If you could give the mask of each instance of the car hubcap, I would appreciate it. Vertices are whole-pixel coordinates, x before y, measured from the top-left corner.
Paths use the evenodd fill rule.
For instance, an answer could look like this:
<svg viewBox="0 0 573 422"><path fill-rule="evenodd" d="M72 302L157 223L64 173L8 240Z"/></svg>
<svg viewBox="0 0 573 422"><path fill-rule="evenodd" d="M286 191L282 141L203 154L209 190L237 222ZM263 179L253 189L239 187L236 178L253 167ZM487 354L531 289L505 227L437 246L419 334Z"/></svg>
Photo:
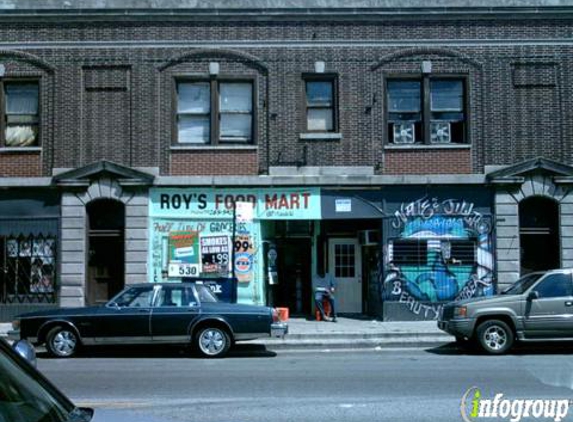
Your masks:
<svg viewBox="0 0 573 422"><path fill-rule="evenodd" d="M52 343L54 349L59 355L64 356L68 356L72 354L75 349L77 343L76 338L74 334L68 331L59 331L55 336Z"/></svg>
<svg viewBox="0 0 573 422"><path fill-rule="evenodd" d="M223 349L225 345L225 341L223 333L219 330L215 329L209 329L202 332L199 343L201 349L205 354L210 355L216 355Z"/></svg>
<svg viewBox="0 0 573 422"><path fill-rule="evenodd" d="M505 331L501 328L497 326L492 326L487 329L484 335L485 342L488 347L493 350L501 350L505 345L507 341L507 335Z"/></svg>

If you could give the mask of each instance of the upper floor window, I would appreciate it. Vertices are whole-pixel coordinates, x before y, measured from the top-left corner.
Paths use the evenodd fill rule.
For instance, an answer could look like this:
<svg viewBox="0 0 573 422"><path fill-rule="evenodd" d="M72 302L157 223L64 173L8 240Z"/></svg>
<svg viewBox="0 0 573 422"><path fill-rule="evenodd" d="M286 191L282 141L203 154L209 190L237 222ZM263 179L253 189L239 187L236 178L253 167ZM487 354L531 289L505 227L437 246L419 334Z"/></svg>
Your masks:
<svg viewBox="0 0 573 422"><path fill-rule="evenodd" d="M421 79L387 79L388 129L388 142L394 144L446 144L455 143L459 144L467 142L467 114L465 96L465 81L460 78L432 78L425 76Z"/></svg>
<svg viewBox="0 0 573 422"><path fill-rule="evenodd" d="M0 146L7 147L22 147L37 146L39 137L39 86L38 82L26 81L0 81L0 103L2 118L0 122Z"/></svg>
<svg viewBox="0 0 573 422"><path fill-rule="evenodd" d="M334 132L337 130L336 113L336 99L335 78L332 76L319 75L321 76L305 76L306 130L310 132Z"/></svg>
<svg viewBox="0 0 573 422"><path fill-rule="evenodd" d="M214 79L210 81L181 81L177 83L177 141L182 144L226 144L230 143L241 144L253 142L253 83L249 81L222 81Z"/></svg>

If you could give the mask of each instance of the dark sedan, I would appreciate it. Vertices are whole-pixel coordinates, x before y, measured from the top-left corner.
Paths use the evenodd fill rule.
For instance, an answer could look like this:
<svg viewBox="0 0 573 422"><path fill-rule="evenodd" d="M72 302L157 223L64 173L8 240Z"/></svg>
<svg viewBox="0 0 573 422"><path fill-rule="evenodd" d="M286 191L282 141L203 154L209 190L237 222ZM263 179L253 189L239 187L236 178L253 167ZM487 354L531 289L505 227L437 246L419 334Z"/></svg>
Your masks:
<svg viewBox="0 0 573 422"><path fill-rule="evenodd" d="M12 337L26 339L35 344L45 344L48 352L57 357L70 357L76 352L79 346L116 344L192 344L204 357L223 357L234 342L272 336L283 337L288 331L287 324L278 320L276 309L260 306L219 302L207 286L197 283L132 284L103 306L79 308L62 308L57 310L31 313L20 315L13 323Z"/></svg>

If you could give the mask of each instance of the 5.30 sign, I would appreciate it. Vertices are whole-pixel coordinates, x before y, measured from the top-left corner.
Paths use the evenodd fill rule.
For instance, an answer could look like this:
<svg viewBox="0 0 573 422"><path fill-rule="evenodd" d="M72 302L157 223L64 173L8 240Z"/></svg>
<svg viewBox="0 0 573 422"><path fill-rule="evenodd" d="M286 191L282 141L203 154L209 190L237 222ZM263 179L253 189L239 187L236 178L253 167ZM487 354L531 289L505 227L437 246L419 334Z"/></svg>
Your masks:
<svg viewBox="0 0 573 422"><path fill-rule="evenodd" d="M200 268L199 264L179 263L170 263L168 267L168 277L191 277L198 276L200 272Z"/></svg>

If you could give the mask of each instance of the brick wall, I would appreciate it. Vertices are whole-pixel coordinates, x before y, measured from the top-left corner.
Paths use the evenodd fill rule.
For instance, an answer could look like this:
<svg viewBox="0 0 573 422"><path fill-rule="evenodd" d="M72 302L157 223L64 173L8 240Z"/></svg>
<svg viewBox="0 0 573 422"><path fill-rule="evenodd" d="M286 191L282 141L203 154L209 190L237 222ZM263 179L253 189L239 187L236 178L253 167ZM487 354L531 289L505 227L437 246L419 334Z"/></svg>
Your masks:
<svg viewBox="0 0 573 422"><path fill-rule="evenodd" d="M445 173L483 173L485 165L509 164L541 155L565 163L573 163L573 46L565 41L573 30L573 21L568 15L561 19L412 20L405 16L392 20L316 21L312 20L241 22L136 21L91 22L79 20L57 23L3 21L0 27L0 42L29 45L16 61L13 51L0 51L0 64L7 64L7 76L38 75L42 80L42 173L49 176L53 168L74 168L104 158L133 167L159 167L161 174L209 174L227 173L235 164L219 168L195 162L198 173L192 173L185 165L186 153L172 151L174 125L173 78L183 75L208 76L209 61L221 63L221 73L254 76L257 87L257 155L225 149L192 153L193 159L217 156L216 163L249 162L236 174L257 174L277 165L292 165L305 159L308 166L371 166L381 173L440 173L440 167L429 164L434 159L446 161ZM421 62L430 60L433 74L460 75L468 78L468 136L472 149L461 151L421 151L402 153L384 148L387 138L385 77L389 75L419 75ZM338 74L338 109L340 140L300 140L304 118L302 73L312 72L317 60L326 62L326 72ZM479 42L490 39L503 40L493 45ZM452 45L456 39L467 40L461 45ZM94 46L99 42L109 42L105 48ZM528 40L549 40L537 45ZM159 44L138 42L153 39ZM112 41L124 42L117 47Z"/></svg>
<svg viewBox="0 0 573 422"><path fill-rule="evenodd" d="M8 153L0 153L0 177L38 177L42 176L41 152L12 152Z"/></svg>
<svg viewBox="0 0 573 422"><path fill-rule="evenodd" d="M465 174L472 173L471 158L471 153L469 149L453 150L417 150L387 150L385 153L384 174Z"/></svg>
<svg viewBox="0 0 573 422"><path fill-rule="evenodd" d="M258 155L256 151L235 151L231 150L223 151L173 151L171 155L170 172L171 175L257 175L259 170L258 165Z"/></svg>

